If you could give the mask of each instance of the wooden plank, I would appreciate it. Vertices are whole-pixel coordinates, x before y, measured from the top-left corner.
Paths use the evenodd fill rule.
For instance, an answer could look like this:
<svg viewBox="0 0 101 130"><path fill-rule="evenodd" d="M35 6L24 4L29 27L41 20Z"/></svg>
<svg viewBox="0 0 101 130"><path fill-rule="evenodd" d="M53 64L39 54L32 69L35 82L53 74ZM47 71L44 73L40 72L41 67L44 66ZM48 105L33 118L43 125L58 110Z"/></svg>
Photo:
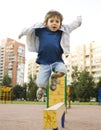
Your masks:
<svg viewBox="0 0 101 130"><path fill-rule="evenodd" d="M57 128L59 124L61 121L62 116L66 110L64 103L59 103L55 105L44 110L43 114L44 116L43 115L44 119L44 123L43 126L44 124L44 129L47 129L52 128L50 129L55 128Z"/></svg>

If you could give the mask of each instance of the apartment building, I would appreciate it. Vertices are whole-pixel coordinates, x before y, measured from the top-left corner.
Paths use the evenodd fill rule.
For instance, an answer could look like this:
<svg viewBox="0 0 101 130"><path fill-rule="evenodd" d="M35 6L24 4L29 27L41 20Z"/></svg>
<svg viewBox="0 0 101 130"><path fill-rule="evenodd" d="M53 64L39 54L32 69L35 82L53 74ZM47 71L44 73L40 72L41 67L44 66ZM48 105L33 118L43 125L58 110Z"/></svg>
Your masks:
<svg viewBox="0 0 101 130"><path fill-rule="evenodd" d="M25 58L25 45L14 40L9 38L5 39L4 38L1 42L0 49L0 82L1 84L4 75L7 74L11 77L12 81L12 86L15 86L17 84L23 84L24 82L24 74Z"/></svg>
<svg viewBox="0 0 101 130"><path fill-rule="evenodd" d="M67 68L67 84L71 84L72 80L72 75L71 77L73 70L73 66L78 66L79 71L81 71L85 69L86 68L94 78L95 82L97 82L99 78L100 76L101 78L101 43L99 43L92 41L92 42L87 44L83 44L76 46L72 47L71 45L71 50L69 56L65 55L63 55L63 58ZM33 75L37 74L39 67L40 66L35 63L35 59L31 60L33 61L29 61L28 68L28 75Z"/></svg>
<svg viewBox="0 0 101 130"><path fill-rule="evenodd" d="M37 74L39 70L39 66L36 62L36 59L35 58L31 59L28 61L28 80L30 75L32 78L36 75L37 75Z"/></svg>
<svg viewBox="0 0 101 130"><path fill-rule="evenodd" d="M98 82L99 77L101 77L101 43L96 42L92 41L92 42L87 44L81 45L75 47L71 47L71 52L67 60L68 62L67 67L68 65L68 81L69 79L68 83L71 83L72 79L71 77L72 71L72 67L74 66L78 66L78 69L81 71L86 68L89 72L94 78L95 82Z"/></svg>

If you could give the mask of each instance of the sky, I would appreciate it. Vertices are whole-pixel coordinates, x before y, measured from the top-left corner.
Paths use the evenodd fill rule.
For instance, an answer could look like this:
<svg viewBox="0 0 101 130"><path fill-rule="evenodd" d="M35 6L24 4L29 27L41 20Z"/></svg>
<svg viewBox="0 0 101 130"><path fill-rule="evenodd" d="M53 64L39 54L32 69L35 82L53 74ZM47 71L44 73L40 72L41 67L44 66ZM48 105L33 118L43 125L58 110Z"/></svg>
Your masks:
<svg viewBox="0 0 101 130"><path fill-rule="evenodd" d="M63 24L67 24L71 22L76 19L77 16L82 16L82 23L81 27L75 30L71 33L70 42L71 46L74 45L82 44L92 42L90 41L95 41L100 42L101 40L101 35L100 37L101 31L101 0L0 0L0 39L2 39L8 37L16 40L20 42L24 42L25 44L25 37L23 37L20 41L18 38L19 33L21 32L24 27L29 27L38 22L42 22L44 21L44 17L45 15L48 11L53 9L58 11L62 13L63 17L64 17Z"/></svg>
<svg viewBox="0 0 101 130"><path fill-rule="evenodd" d="M16 40L20 42L26 42L24 37L20 40L19 41L18 36L24 27L29 27L38 22L43 22L44 20L45 15L48 11L52 9L57 10L62 13L63 17L64 17L63 24L67 24L71 22L76 19L77 16L81 15L82 17L82 23L81 27L75 30L71 33L70 42L71 46L74 45L82 44L91 42L92 41L96 41L100 42L101 40L101 35L100 37L101 31L101 13L100 15L101 9L101 0L0 0L0 39L8 37Z"/></svg>
<svg viewBox="0 0 101 130"><path fill-rule="evenodd" d="M82 16L82 25L71 33L70 38L70 44L71 46L88 43L93 42L91 41L101 42L101 13L101 0L0 0L0 39L6 38L8 37L13 39L19 42L25 43L26 45L25 37L19 40L18 37L23 28L32 26L34 24L38 22L43 22L46 14L49 10L56 10L62 13L63 17L64 17L63 24L67 24L71 22L76 19L77 16ZM35 53L29 53L26 48L26 61L32 58L32 57L36 57Z"/></svg>

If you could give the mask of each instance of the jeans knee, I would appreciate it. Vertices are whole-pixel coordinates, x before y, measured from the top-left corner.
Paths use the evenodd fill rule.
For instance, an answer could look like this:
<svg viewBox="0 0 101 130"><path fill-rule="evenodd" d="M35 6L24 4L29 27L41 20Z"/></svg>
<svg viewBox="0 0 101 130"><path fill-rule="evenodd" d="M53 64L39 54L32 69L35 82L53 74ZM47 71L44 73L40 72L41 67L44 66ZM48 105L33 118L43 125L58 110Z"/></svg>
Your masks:
<svg viewBox="0 0 101 130"><path fill-rule="evenodd" d="M39 87L46 88L47 83L40 81L36 81L37 86Z"/></svg>

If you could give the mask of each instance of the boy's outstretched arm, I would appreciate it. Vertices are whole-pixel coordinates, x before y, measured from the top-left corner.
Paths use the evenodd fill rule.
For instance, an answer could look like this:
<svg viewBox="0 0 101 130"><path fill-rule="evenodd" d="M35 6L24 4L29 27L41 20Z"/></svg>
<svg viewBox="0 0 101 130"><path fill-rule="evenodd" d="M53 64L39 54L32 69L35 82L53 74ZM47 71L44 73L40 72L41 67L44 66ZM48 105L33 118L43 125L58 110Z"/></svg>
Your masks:
<svg viewBox="0 0 101 130"><path fill-rule="evenodd" d="M69 29L70 33L71 32L75 29L79 27L82 23L82 16L77 16L76 20L75 20L70 24L68 25Z"/></svg>
<svg viewBox="0 0 101 130"><path fill-rule="evenodd" d="M27 35L28 32L30 28L26 28L26 26L21 32L18 37L19 40L20 38L21 40L22 36Z"/></svg>
<svg viewBox="0 0 101 130"><path fill-rule="evenodd" d="M82 19L82 16L77 16L77 19Z"/></svg>
<svg viewBox="0 0 101 130"><path fill-rule="evenodd" d="M77 20L81 22L82 24L82 16L77 16Z"/></svg>

